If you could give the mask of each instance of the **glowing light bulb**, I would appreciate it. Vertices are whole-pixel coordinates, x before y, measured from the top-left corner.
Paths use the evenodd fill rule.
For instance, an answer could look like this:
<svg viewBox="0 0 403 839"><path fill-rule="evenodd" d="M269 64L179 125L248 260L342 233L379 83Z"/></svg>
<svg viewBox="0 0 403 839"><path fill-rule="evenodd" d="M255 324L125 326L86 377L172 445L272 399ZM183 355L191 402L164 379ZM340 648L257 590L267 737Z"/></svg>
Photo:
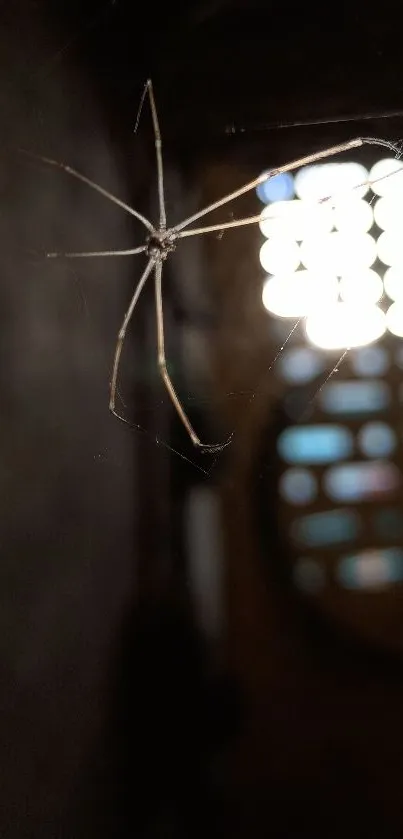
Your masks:
<svg viewBox="0 0 403 839"><path fill-rule="evenodd" d="M306 268L318 271L327 269L339 276L370 267L376 259L377 252L376 243L373 237L367 233L353 234L336 231L321 237L313 237L305 240L301 243L300 252L301 261Z"/></svg>
<svg viewBox="0 0 403 839"><path fill-rule="evenodd" d="M378 257L384 264L389 266L396 265L403 266L403 250L401 233L396 230L384 232L378 237L377 245Z"/></svg>
<svg viewBox="0 0 403 839"><path fill-rule="evenodd" d="M329 232L333 227L332 207L327 204L323 204L302 200L295 200L291 201L280 201L270 205L263 210L259 226L264 236L283 235L289 236L297 241L301 241L308 236L320 235Z"/></svg>
<svg viewBox="0 0 403 839"><path fill-rule="evenodd" d="M402 190L393 192L383 197L379 198L375 204L374 211L374 218L378 227L385 231L392 232L401 229L401 219L403 208L403 180L402 183Z"/></svg>
<svg viewBox="0 0 403 839"><path fill-rule="evenodd" d="M340 295L345 302L369 304L378 302L382 297L384 289L382 280L378 273L371 269L361 269L348 274L343 275L340 280Z"/></svg>
<svg viewBox="0 0 403 839"><path fill-rule="evenodd" d="M399 337L403 337L403 301L399 301L392 304L389 308L386 313L386 325L388 330L393 334Z"/></svg>
<svg viewBox="0 0 403 839"><path fill-rule="evenodd" d="M357 198L354 191L353 195L346 196L335 201L333 205L333 217L334 225L341 233L365 233L369 231L373 224L374 217L372 207L367 201Z"/></svg>
<svg viewBox="0 0 403 839"><path fill-rule="evenodd" d="M325 309L319 310L307 317L305 327L307 336L311 343L321 348L332 350L363 346L379 339L385 331L385 317L383 311L376 306L354 304L338 302Z"/></svg>
<svg viewBox="0 0 403 839"><path fill-rule="evenodd" d="M268 311L279 317L302 317L313 311L320 310L324 307L328 307L330 303L337 300L338 290L338 282L336 277L331 275L316 275L311 272L301 270L288 275L268 277L264 285L262 293L263 304Z"/></svg>
<svg viewBox="0 0 403 839"><path fill-rule="evenodd" d="M368 170L360 164L355 162L313 164L299 170L295 177L295 190L298 198L316 201L326 198L338 196L349 193L354 190L355 197L362 198L367 192L369 188L368 181Z"/></svg>
<svg viewBox="0 0 403 839"><path fill-rule="evenodd" d="M271 239L266 241L260 249L259 257L262 266L267 273L274 274L286 273L294 271L300 265L300 253L298 244L294 239L283 236L273 236Z"/></svg>
<svg viewBox="0 0 403 839"><path fill-rule="evenodd" d="M258 185L256 191L257 195L261 202L267 204L271 202L285 201L292 198L294 194L294 176L290 173L280 173Z"/></svg>
<svg viewBox="0 0 403 839"><path fill-rule="evenodd" d="M389 267L385 272L383 281L386 293L392 300L403 300L403 265L400 267Z"/></svg>
<svg viewBox="0 0 403 839"><path fill-rule="evenodd" d="M403 189L403 162L397 160L393 158L386 158L378 161L373 165L369 173L369 179L372 191L377 195L382 196L390 195L395 192L401 192Z"/></svg>

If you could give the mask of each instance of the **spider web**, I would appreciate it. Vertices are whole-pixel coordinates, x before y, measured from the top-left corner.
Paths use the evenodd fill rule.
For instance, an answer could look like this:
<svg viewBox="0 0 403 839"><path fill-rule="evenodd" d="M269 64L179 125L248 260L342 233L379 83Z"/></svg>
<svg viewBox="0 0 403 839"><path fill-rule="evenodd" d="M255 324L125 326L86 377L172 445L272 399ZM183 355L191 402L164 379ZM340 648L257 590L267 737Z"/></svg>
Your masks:
<svg viewBox="0 0 403 839"><path fill-rule="evenodd" d="M185 449L175 447L157 432L150 430L129 416L122 387L117 391L121 403L125 409L126 417L128 424L141 433L152 439L157 446L161 446L193 467L206 476L210 476L222 457L222 451L209 457L204 455L202 461L187 453ZM300 318L290 329L287 336L281 343L274 355L271 362L265 367L265 371L257 385L248 392L242 391L224 391L224 399L245 398L247 403L251 403L266 384L268 376L274 369L286 346L303 319ZM315 394L309 401L310 406L322 389L338 371L342 362L348 354L348 349L342 351L340 358L332 366L322 382L317 388ZM209 404L210 398L201 400L191 396L184 399L181 393L180 398L184 403L186 410L197 401L200 406L202 402ZM224 237L220 231L217 235L220 242L220 249L230 244L230 235ZM242 417L240 421L231 431L232 436L238 433L242 423ZM136 310L135 317L131 324L131 329L135 329L139 314ZM240 232L233 229L230 233L231 236L239 236ZM167 404L167 395L161 399L161 405ZM139 114L144 104L144 94L140 103ZM228 211L225 207L227 214L222 221L224 225L228 216ZM323 201L331 200L331 196L324 196ZM139 120L138 114L135 125L137 131ZM176 268L171 269L171 281ZM206 469L204 464L207 460L211 460ZM229 210L232 217L236 210ZM167 202L169 207L169 194L167 193ZM170 327L175 330L175 322ZM215 215L212 222L216 223ZM216 220L218 225L222 222ZM207 220L210 221L210 214ZM251 264L253 259L251 254Z"/></svg>
<svg viewBox="0 0 403 839"><path fill-rule="evenodd" d="M130 423L138 432L147 436L157 445L166 449L192 466L206 476L211 475L223 455L203 455L202 459L193 456L193 452L172 446L168 440L137 422L133 416L128 416ZM248 393L238 391L226 392L224 382L223 393L223 399L238 399L243 398L250 402L254 400L265 383L268 375L273 371L287 344L292 337L300 322L299 320L291 329L286 339L282 341L271 362L267 365L264 375L264 381L258 382L256 386L250 389ZM52 56L41 71L49 72L54 61L62 59L67 51L84 35L91 31L93 27L97 25L98 18L103 16L106 9L114 3L108 5L85 25L82 30L75 35ZM257 130L255 125L248 128L233 125L222 129L224 133L231 135L243 134L247 137L249 133ZM344 350L338 361L332 365L324 380L317 390L317 393L337 372L348 351ZM257 127L259 131L270 131L296 127L302 123L271 124ZM377 118L386 118L398 116L397 110L386 114L372 114L358 115L355 119L359 120ZM226 234L221 240L223 248L230 247L230 236ZM185 398L185 405L190 405L196 400L201 403L196 397ZM137 313L130 329L137 329L139 313ZM137 119L133 121L137 129L144 96L141 102ZM119 392L123 405L126 396L121 386ZM231 205L230 213L237 215L236 205ZM353 117L342 117L338 121L353 121ZM318 124L327 123L332 120L325 119L316 121ZM82 273L83 269L76 266L76 276ZM162 396L162 404L166 404L168 397ZM167 192L166 196L168 207L171 201ZM84 296L84 303L86 307L88 317L88 305ZM203 401L208 404L211 400L210 396ZM231 236L237 236L237 231L231 231ZM236 428L231 430L236 434L240 432ZM228 220L228 210L223 220ZM170 282L173 279L171 270ZM251 254L251 260L256 255ZM175 323L170 326L176 328ZM209 215L207 223L211 220ZM148 115L143 114L143 119ZM73 249L75 243L71 243ZM132 275L135 276L135 268ZM105 242L106 247L110 244Z"/></svg>

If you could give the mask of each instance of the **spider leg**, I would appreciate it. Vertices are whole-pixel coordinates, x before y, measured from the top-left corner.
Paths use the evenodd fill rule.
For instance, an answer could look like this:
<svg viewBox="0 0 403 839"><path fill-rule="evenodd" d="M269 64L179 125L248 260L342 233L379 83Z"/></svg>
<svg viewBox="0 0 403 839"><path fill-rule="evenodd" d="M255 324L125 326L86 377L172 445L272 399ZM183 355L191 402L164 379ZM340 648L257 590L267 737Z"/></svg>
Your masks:
<svg viewBox="0 0 403 839"><path fill-rule="evenodd" d="M260 214L214 225L183 230L178 233L178 238L182 238L216 231L220 231L232 228L236 228L257 223L262 221L262 212Z"/></svg>
<svg viewBox="0 0 403 839"><path fill-rule="evenodd" d="M89 252L69 252L65 253L57 252L47 253L46 258L74 258L93 257L116 256L124 256L138 254L145 252L147 250L147 246L143 246L132 249L124 250L113 250Z"/></svg>
<svg viewBox="0 0 403 839"><path fill-rule="evenodd" d="M148 79L147 86L151 110L154 133L157 167L159 206L160 230L166 230L166 215L164 191L163 173L162 143L158 117L154 95L152 81Z"/></svg>
<svg viewBox="0 0 403 839"><path fill-rule="evenodd" d="M20 152L27 156L47 164L47 165L61 169L87 185L123 209L131 215L135 217L148 229L150 233L154 232L153 226L145 217L130 206L99 185L68 165L44 156L38 155L20 148Z"/></svg>
<svg viewBox="0 0 403 839"><path fill-rule="evenodd" d="M371 138L356 138L356 139L345 142L303 157L261 174L257 178L192 215L172 228L172 232L180 235L180 231L187 227L194 221L198 219L256 188L259 184L263 183L279 174L285 173L313 163L317 161L366 144L373 145L379 145L387 148L395 153L398 158L401 154L401 150L399 146L388 141Z"/></svg>
<svg viewBox="0 0 403 839"><path fill-rule="evenodd" d="M154 259L150 258L138 283L127 310L121 327L119 331L114 357L112 375L110 386L110 396L109 409L117 418L123 422L130 424L125 418L116 412L115 408L115 404L117 388L117 381L121 354L126 334L127 328L140 295L146 281L149 276L154 265Z"/></svg>
<svg viewBox="0 0 403 839"><path fill-rule="evenodd" d="M160 259L155 265L155 297L157 328L158 362L160 373L173 405L181 421L188 433L194 446L205 452L218 452L225 448L231 441L233 434L228 440L222 444L203 444L193 428L177 395L167 369L165 351L162 290L161 286L162 276L162 263Z"/></svg>

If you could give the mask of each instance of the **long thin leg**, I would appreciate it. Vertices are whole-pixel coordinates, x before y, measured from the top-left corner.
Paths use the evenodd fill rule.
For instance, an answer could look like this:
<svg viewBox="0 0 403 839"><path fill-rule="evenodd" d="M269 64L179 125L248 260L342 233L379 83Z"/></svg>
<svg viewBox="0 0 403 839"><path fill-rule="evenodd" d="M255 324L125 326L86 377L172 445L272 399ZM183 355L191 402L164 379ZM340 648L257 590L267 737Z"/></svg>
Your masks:
<svg viewBox="0 0 403 839"><path fill-rule="evenodd" d="M203 444L193 428L187 416L177 395L170 377L168 373L166 364L163 315L162 288L162 262L160 261L155 264L155 297L157 328L158 362L159 370L173 405L180 419L187 431L194 445L200 449L210 452L217 452L222 450L231 441L232 435L224 444Z"/></svg>
<svg viewBox="0 0 403 839"><path fill-rule="evenodd" d="M115 409L115 405L117 385L117 381L120 359L127 328L140 295L146 281L149 276L154 265L154 260L150 258L138 283L125 315L122 325L119 332L115 351L110 389L110 398L109 407L111 412L120 420L124 422L128 422L125 418L118 414Z"/></svg>
<svg viewBox="0 0 403 839"><path fill-rule="evenodd" d="M264 218L261 212L260 214L213 225L182 230L177 234L177 238L181 238L234 228L237 228L261 222ZM403 172L402 167L386 174L378 177L370 181L368 180L353 186L351 190L359 189L365 186L372 186L378 182ZM330 202L335 199L335 194L320 199L319 204Z"/></svg>
<svg viewBox="0 0 403 839"><path fill-rule="evenodd" d="M207 233L224 230L232 228L236 228L260 222L262 221L262 212L260 214L223 223L204 227L194 228L187 230L183 230L178 233L178 238L182 238Z"/></svg>
<svg viewBox="0 0 403 839"><path fill-rule="evenodd" d="M154 133L156 154L158 183L159 208L160 230L166 230L166 215L164 191L163 174L162 144L156 105L153 90L152 81L148 80L147 84L149 96L152 118Z"/></svg>
<svg viewBox="0 0 403 839"><path fill-rule="evenodd" d="M141 214L117 197L73 168L61 162L39 155L23 149L18 150L23 154L64 171L81 181L123 209L131 215L135 217L148 229L150 233L154 232L153 225Z"/></svg>
<svg viewBox="0 0 403 839"><path fill-rule="evenodd" d="M147 246L143 246L132 249L124 250L95 251L97 252L69 252L65 253L57 252L47 253L46 258L78 258L93 257L116 256L123 256L139 254L144 252L147 250Z"/></svg>
<svg viewBox="0 0 403 839"><path fill-rule="evenodd" d="M285 173L313 163L317 161L366 144L383 146L394 152L397 156L401 156L401 150L399 145L383 140L379 140L375 138L356 138L356 139L337 145L301 158L284 165L263 173L257 178L199 211L178 224L172 230L173 233L178 233L193 222L227 203L256 188L259 184L263 183L279 174Z"/></svg>

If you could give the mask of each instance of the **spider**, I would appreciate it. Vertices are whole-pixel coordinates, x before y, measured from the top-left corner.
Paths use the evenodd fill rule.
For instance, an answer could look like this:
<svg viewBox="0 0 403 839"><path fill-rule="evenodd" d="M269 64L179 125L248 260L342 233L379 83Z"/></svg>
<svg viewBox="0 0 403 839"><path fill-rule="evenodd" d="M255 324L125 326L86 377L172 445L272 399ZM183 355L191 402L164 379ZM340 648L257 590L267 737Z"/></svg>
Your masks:
<svg viewBox="0 0 403 839"><path fill-rule="evenodd" d="M162 282L163 265L181 238L226 230L256 223L261 220L261 214L202 227L189 227L195 222L279 174L289 172L317 161L366 144L382 146L400 156L400 147L386 140L366 137L359 137L308 155L263 173L253 180L198 211L172 227L167 226L164 189L164 173L161 135L152 82L147 80L140 105L139 115L145 98L148 94L154 134L158 184L159 222L155 225L136 210L70 166L49 158L24 152L51 166L61 169L93 189L140 221L147 232L144 244L131 249L64 253L46 253L47 258L67 257L71 258L121 256L144 254L147 260L146 265L135 289L119 331L114 355L110 385L109 409L116 418L130 425L129 421L116 411L117 382L121 355L128 326L143 288L150 275L154 274L158 361L159 371L172 403L194 446L204 452L219 452L230 443L232 436L225 442L216 444L203 443L194 429L177 394L167 369L165 351Z"/></svg>

